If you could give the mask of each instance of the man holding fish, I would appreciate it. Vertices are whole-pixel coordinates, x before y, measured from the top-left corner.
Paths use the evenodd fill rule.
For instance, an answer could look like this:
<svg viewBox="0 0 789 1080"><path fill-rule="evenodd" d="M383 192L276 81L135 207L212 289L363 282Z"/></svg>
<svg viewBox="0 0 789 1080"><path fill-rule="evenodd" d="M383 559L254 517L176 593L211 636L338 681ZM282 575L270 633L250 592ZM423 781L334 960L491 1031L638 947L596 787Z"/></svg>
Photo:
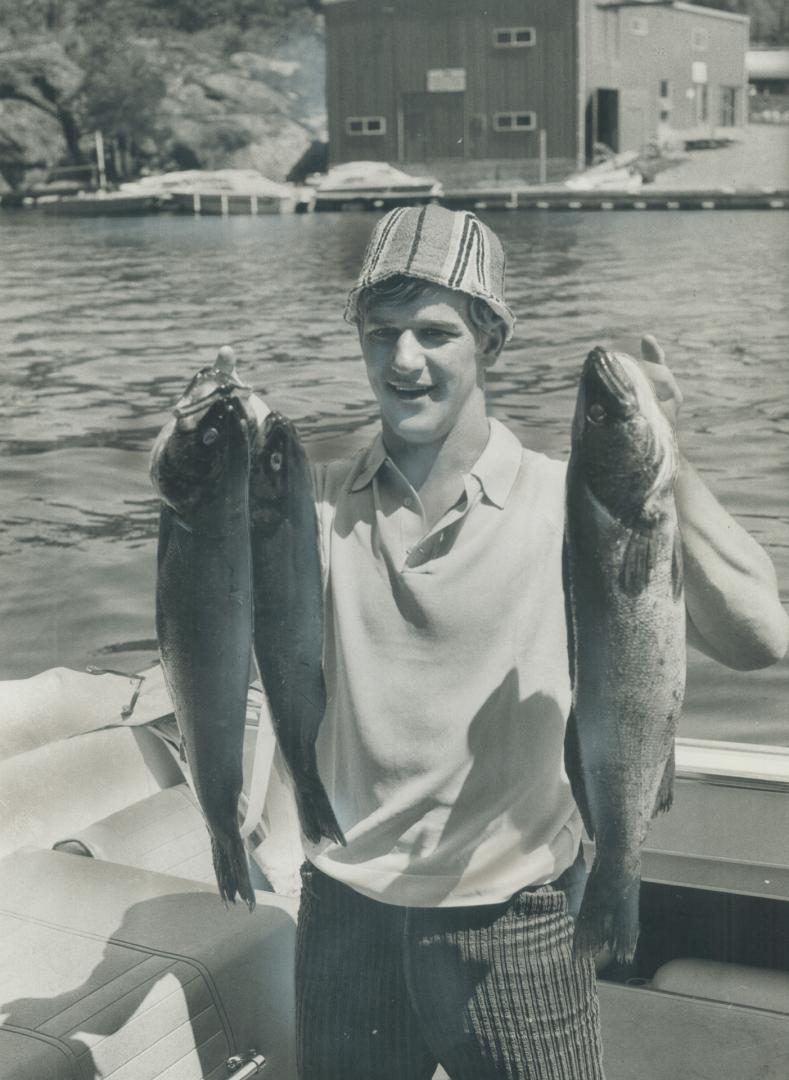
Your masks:
<svg viewBox="0 0 789 1080"><path fill-rule="evenodd" d="M394 209L375 226L345 317L356 325L382 428L372 446L351 461L314 470L325 603L323 655L327 703L315 744L318 771L330 805L317 840L307 840L297 946L298 1063L303 1080L430 1080L439 1062L454 1080L591 1080L603 1077L593 952L605 944L629 956L637 923L638 852L650 815L670 802L673 737L684 685L684 637L725 665L745 669L770 665L787 650L787 623L768 556L720 506L675 447L673 429L682 397L654 338L644 338L642 362L594 349L583 369L570 468L527 449L485 409L485 375L513 331L514 318L504 299L504 257L499 240L474 214L431 207ZM600 882L572 940L586 880L580 844L583 824L597 836Z"/></svg>

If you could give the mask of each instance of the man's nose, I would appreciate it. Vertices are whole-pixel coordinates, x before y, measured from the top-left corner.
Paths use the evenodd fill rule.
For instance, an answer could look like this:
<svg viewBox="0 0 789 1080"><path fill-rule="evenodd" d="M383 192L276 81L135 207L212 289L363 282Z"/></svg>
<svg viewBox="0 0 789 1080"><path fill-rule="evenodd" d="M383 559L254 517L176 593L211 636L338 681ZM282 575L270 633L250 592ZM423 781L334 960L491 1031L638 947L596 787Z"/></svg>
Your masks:
<svg viewBox="0 0 789 1080"><path fill-rule="evenodd" d="M392 359L392 367L396 372L407 373L422 368L424 362L420 345L416 335L408 329L401 332L396 341Z"/></svg>

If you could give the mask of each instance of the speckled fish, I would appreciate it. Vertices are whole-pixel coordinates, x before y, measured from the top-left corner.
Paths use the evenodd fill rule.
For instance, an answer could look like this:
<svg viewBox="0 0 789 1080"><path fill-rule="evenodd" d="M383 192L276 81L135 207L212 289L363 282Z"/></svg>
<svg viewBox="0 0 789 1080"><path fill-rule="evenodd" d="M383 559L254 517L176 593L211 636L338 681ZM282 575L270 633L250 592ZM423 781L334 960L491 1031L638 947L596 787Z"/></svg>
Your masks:
<svg viewBox="0 0 789 1080"><path fill-rule="evenodd" d="M565 740L565 766L587 830L597 847L575 931L575 952L587 956L608 947L619 961L631 960L637 943L641 852L651 817L671 805L674 773L674 737L684 695L686 656L681 546L673 489L678 457L674 433L645 374L633 357L596 348L587 357L581 378L573 427L566 496L565 580L573 703Z"/></svg>
<svg viewBox="0 0 789 1080"><path fill-rule="evenodd" d="M308 462L294 426L280 414L272 412L259 424L252 443L250 490L254 593L254 630L255 652L279 745L293 779L301 824L305 836L315 844L323 837L344 844L345 840L318 772L315 743L327 702L322 665L323 602L318 530L313 489Z"/></svg>
<svg viewBox="0 0 789 1080"><path fill-rule="evenodd" d="M211 837L213 859L220 895L228 902L240 895L252 909L255 901L236 812L242 783L242 753L252 645L252 590L248 501L249 441L243 399L249 392L231 372L214 366L198 372L153 447L150 473L161 500L156 603L156 622L161 658L194 787Z"/></svg>

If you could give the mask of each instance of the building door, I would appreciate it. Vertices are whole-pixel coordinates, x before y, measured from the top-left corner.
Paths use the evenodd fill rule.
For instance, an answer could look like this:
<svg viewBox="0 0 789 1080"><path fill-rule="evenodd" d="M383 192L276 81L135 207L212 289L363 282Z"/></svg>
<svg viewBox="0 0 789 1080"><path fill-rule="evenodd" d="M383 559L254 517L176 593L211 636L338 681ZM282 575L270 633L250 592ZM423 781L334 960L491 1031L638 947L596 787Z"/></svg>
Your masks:
<svg viewBox="0 0 789 1080"><path fill-rule="evenodd" d="M464 157L466 152L464 92L432 93L404 93L401 100L402 118L402 140L400 148L400 159L406 162L422 162L430 159Z"/></svg>
<svg viewBox="0 0 789 1080"><path fill-rule="evenodd" d="M732 127L737 126L737 87L733 86L720 86L720 125L724 127Z"/></svg>
<svg viewBox="0 0 789 1080"><path fill-rule="evenodd" d="M655 134L654 130L649 130L648 123L650 101L646 90L630 88L622 91L620 122L620 151L638 150Z"/></svg>
<svg viewBox="0 0 789 1080"><path fill-rule="evenodd" d="M601 144L615 152L619 151L619 94L618 90L602 88L595 91L588 100L586 108L586 123L585 127L586 155L587 163L595 160L595 144Z"/></svg>

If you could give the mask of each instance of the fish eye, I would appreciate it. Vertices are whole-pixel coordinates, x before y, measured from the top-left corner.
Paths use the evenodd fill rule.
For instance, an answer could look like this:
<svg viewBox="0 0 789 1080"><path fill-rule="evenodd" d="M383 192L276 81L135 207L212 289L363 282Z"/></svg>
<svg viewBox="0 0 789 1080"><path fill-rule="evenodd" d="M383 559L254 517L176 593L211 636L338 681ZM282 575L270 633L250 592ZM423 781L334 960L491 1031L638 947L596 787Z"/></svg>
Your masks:
<svg viewBox="0 0 789 1080"><path fill-rule="evenodd" d="M275 450L270 456L270 461L271 469L275 472L281 471L283 464L283 456L281 452Z"/></svg>
<svg viewBox="0 0 789 1080"><path fill-rule="evenodd" d="M219 438L219 433L217 429L209 426L203 434L202 441L204 445L209 446L213 444Z"/></svg>
<svg viewBox="0 0 789 1080"><path fill-rule="evenodd" d="M606 419L606 409L599 403L593 403L589 408L587 414L589 420L593 423L599 423Z"/></svg>

